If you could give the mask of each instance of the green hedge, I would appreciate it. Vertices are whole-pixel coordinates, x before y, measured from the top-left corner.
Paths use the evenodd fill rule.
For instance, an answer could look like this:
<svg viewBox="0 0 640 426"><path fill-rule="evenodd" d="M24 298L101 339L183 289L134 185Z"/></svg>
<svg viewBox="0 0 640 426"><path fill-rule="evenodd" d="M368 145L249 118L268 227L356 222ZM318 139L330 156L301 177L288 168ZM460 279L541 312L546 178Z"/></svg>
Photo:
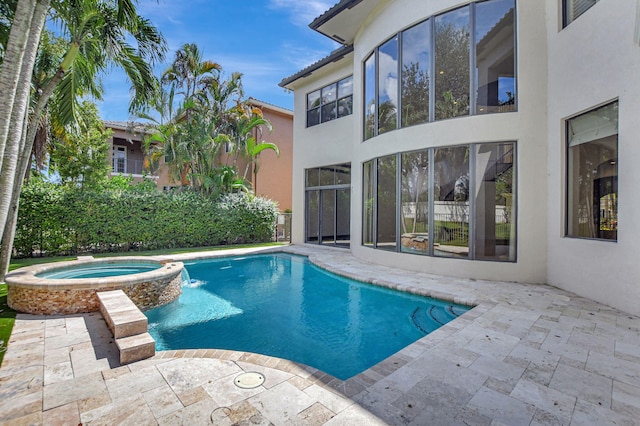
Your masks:
<svg viewBox="0 0 640 426"><path fill-rule="evenodd" d="M275 202L241 193L228 194L216 201L191 192L169 192L125 190L89 191L41 182L37 182L24 188L21 197L18 223L14 247L15 257L28 257L35 253L45 253L51 255L112 252L205 246L270 241L274 234L277 211Z"/></svg>

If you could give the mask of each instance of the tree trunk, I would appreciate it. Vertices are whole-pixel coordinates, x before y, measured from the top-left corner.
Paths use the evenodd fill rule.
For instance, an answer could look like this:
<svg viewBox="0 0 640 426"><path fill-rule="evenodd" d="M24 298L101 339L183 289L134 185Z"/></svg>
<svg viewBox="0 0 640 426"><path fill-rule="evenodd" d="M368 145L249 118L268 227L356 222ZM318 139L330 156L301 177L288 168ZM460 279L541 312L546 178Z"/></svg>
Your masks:
<svg viewBox="0 0 640 426"><path fill-rule="evenodd" d="M10 127L10 123L16 98L17 98L18 87L23 66L23 60L36 4L36 0L19 0L17 4L7 46L0 69L0 99L2 99L3 107L0 111L0 171L4 162L4 154L6 147Z"/></svg>
<svg viewBox="0 0 640 426"><path fill-rule="evenodd" d="M11 133L7 139L7 148L11 148L8 153L16 157L5 156L9 161L3 161L0 177L0 240L2 240L0 256L0 281L2 281L8 269L13 243L17 218L19 197L22 186L23 177L27 170L38 123L48 99L53 92L52 88L45 103L39 102L34 112L34 116L32 120L34 131L28 133L29 123L26 111L29 100L31 78L36 57L41 34L49 7L50 0L38 0L34 11L30 29L27 36L28 40L24 50L23 63L19 80L19 90L16 100L23 99L24 106L17 106L24 109L20 115L20 109L14 109L14 114L12 114ZM9 233L5 239L5 232Z"/></svg>

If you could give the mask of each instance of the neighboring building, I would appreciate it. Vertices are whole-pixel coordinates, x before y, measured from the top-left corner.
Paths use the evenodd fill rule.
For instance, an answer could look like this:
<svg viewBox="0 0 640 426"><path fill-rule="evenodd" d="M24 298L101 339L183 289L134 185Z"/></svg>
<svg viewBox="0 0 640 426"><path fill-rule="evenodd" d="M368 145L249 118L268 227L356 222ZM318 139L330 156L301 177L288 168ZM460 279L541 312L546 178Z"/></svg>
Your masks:
<svg viewBox="0 0 640 426"><path fill-rule="evenodd" d="M144 148L143 142L145 134L145 127L138 123L111 121L104 120L103 122L105 127L112 130L113 134L109 142L111 147L110 163L112 168L111 176L122 175L133 177L134 182L140 182L145 176L155 181L159 189L161 189L169 184L168 176L157 168L153 170L149 169L149 164L145 161L147 157Z"/></svg>
<svg viewBox="0 0 640 426"><path fill-rule="evenodd" d="M634 141L640 130L640 85L635 77L640 69L640 21L636 1L628 0L434 0L342 0L310 24L311 28L343 44L329 56L279 83L295 92L294 124L293 203L293 215L292 242L347 246L357 258L404 269L471 278L550 284L640 315L640 289L636 239L640 240L640 224L633 220L640 212L640 197L634 197L633 184L640 181L640 144Z"/></svg>
<svg viewBox="0 0 640 426"><path fill-rule="evenodd" d="M278 146L280 156L271 150L266 150L261 153L257 161L258 167L258 172L255 176L253 166L247 174L247 179L250 183L255 194L276 201L281 211L290 210L292 206L292 169L293 147L293 111L252 98L248 98L250 104L261 109L264 118L272 124L272 132L263 127L254 133L256 140L274 143ZM240 176L244 173L246 162L239 159L237 167ZM227 153L221 153L220 164L226 164Z"/></svg>
<svg viewBox="0 0 640 426"><path fill-rule="evenodd" d="M291 209L292 179L293 121L293 111L250 98L250 104L261 109L264 117L272 124L273 130L263 129L255 134L258 140L275 143L279 147L280 155L276 156L275 152L268 150L262 152L259 157L258 164L257 183L253 168L248 172L247 178L256 194L273 200L277 202L281 211ZM135 182L141 181L145 176L155 181L160 190L180 186L180 182L174 182L169 176L163 163L150 170L144 151L143 143L145 128L137 123L133 128L132 123L109 121L104 121L105 127L112 129L114 133L110 141L111 149L110 163L112 167L111 175L124 175L131 176ZM239 159L237 166L240 176L244 172L246 163ZM220 164L226 164L226 153L221 153Z"/></svg>

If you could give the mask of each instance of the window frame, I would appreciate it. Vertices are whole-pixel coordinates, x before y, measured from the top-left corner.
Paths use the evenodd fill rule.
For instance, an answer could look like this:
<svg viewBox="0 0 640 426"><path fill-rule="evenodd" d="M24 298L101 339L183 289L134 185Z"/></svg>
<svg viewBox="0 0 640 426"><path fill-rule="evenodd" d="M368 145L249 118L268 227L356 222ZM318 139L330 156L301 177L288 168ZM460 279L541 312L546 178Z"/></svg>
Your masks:
<svg viewBox="0 0 640 426"><path fill-rule="evenodd" d="M618 104L618 121L619 119L619 99L615 99L589 109L588 110L569 117L564 120L565 145L564 150L565 160L564 203L564 230L563 237L579 240L600 241L604 242L617 243L618 239L618 228L616 224L616 239L610 238L604 238L575 235L570 234L570 216L572 208L571 204L570 181L572 177L570 174L570 135L570 121L615 104ZM620 160L619 149L619 128L616 137L616 174L617 186L616 195L619 199L619 164ZM616 223L618 222L618 218L619 208L616 214ZM583 143L589 143L599 140L595 139Z"/></svg>
<svg viewBox="0 0 640 426"><path fill-rule="evenodd" d="M480 114L476 110L478 96L475 76L477 67L476 58L476 5L493 1L494 0L477 0L430 16L398 31L386 38L367 54L362 61L362 87L363 91L362 134L361 141L363 142L390 131L379 132L379 86L379 73L380 63L379 56L380 48L392 39L397 37L398 57L397 62L398 90L397 121L395 130L407 127L455 118L459 118L479 115L502 114L513 112L518 112L519 97L518 84L519 86L517 55L518 47L518 27L517 22L518 14L517 1L513 0L513 50L514 98L513 109L508 110L488 112ZM437 56L435 34L436 18L468 7L469 21L469 80L467 113L450 117L436 118L436 76L435 64ZM402 91L403 61L403 33L425 23L429 21L429 62L429 91L428 120L424 122L403 126L402 121L403 100L401 95ZM373 58L374 102L375 110L373 114L375 118L371 136L367 132L367 75L366 70L368 61Z"/></svg>
<svg viewBox="0 0 640 426"><path fill-rule="evenodd" d="M342 78L315 90L306 93L305 98L305 112L306 128L312 127L350 115L353 113L353 107L348 114L340 115L339 108L340 102L351 97L351 105L353 105L353 88L351 93L341 97L339 92L340 84L350 79L353 83L353 75L349 75L349 76ZM323 92L326 90L331 90L332 86L335 93L335 99L325 102L323 100ZM331 118L325 118L323 112L324 108L332 105L334 106L335 116ZM318 95L319 104L310 108L309 103L309 96L316 93L320 94ZM313 124L309 124L309 113L313 111L318 111L318 122Z"/></svg>
<svg viewBox="0 0 640 426"><path fill-rule="evenodd" d="M435 235L435 151L439 149L459 148L466 147L469 153L468 176L468 191L469 195L468 204L468 252L466 256L442 256L435 253L435 243L434 238L428 238L428 246L427 251L410 251L402 250L402 225L400 221L403 220L402 209L402 180L401 167L396 167L396 241L394 250L386 250L398 253L425 256L441 259L457 259L487 262L508 263L518 263L518 230L519 226L518 215L518 182L519 178L518 169L518 140L502 140L500 141L476 142L467 144L439 146L400 152L370 159L361 163L362 189L361 205L362 209L361 246L376 249L381 249L378 245L378 219L377 210L379 186L377 172L379 159L396 155L396 164L402 161L403 154L409 154L420 151L428 151L428 235ZM475 250L480 243L477 232L477 197L470 195L476 193L478 188L484 181L478 182L475 177L478 171L478 166L476 158L476 148L489 145L510 145L511 145L512 190L511 195L510 216L510 232L514 235L509 237L508 252L507 257L484 257ZM368 244L365 240L365 228L367 224L365 218L367 202L373 205L371 240ZM372 200L365 200L366 186L370 183L366 178L365 168L367 164L371 164L373 174L368 174L372 182Z"/></svg>
<svg viewBox="0 0 640 426"><path fill-rule="evenodd" d="M579 0L562 0L562 28L565 28L585 13L599 2L601 0L593 0L593 4L592 4L585 9L579 14L570 20L569 11L570 4L568 3L572 3L575 1L581 1Z"/></svg>

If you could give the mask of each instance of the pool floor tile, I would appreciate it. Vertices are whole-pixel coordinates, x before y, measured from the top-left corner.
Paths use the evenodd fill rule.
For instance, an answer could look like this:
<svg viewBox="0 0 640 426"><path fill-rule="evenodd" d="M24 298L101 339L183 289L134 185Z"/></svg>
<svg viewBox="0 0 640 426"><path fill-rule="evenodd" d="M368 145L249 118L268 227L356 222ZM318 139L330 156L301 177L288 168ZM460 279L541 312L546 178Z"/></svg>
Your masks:
<svg viewBox="0 0 640 426"><path fill-rule="evenodd" d="M344 250L294 245L283 250L310 256L312 262L332 271L394 287L476 304L476 308L353 378L344 382L313 368L277 358L236 351L206 349L158 352L155 357L120 367L112 337L100 313L49 317L18 314L0 374L0 424L111 424L124 423L146 425L218 424L391 425L459 424L488 425L636 424L640 414L640 318L549 286L459 279L393 269L361 262ZM262 372L267 380L263 386L247 391L235 387L233 379L244 371ZM247 254L251 249L234 249L232 253ZM259 251L276 251L284 248L272 248Z"/></svg>

